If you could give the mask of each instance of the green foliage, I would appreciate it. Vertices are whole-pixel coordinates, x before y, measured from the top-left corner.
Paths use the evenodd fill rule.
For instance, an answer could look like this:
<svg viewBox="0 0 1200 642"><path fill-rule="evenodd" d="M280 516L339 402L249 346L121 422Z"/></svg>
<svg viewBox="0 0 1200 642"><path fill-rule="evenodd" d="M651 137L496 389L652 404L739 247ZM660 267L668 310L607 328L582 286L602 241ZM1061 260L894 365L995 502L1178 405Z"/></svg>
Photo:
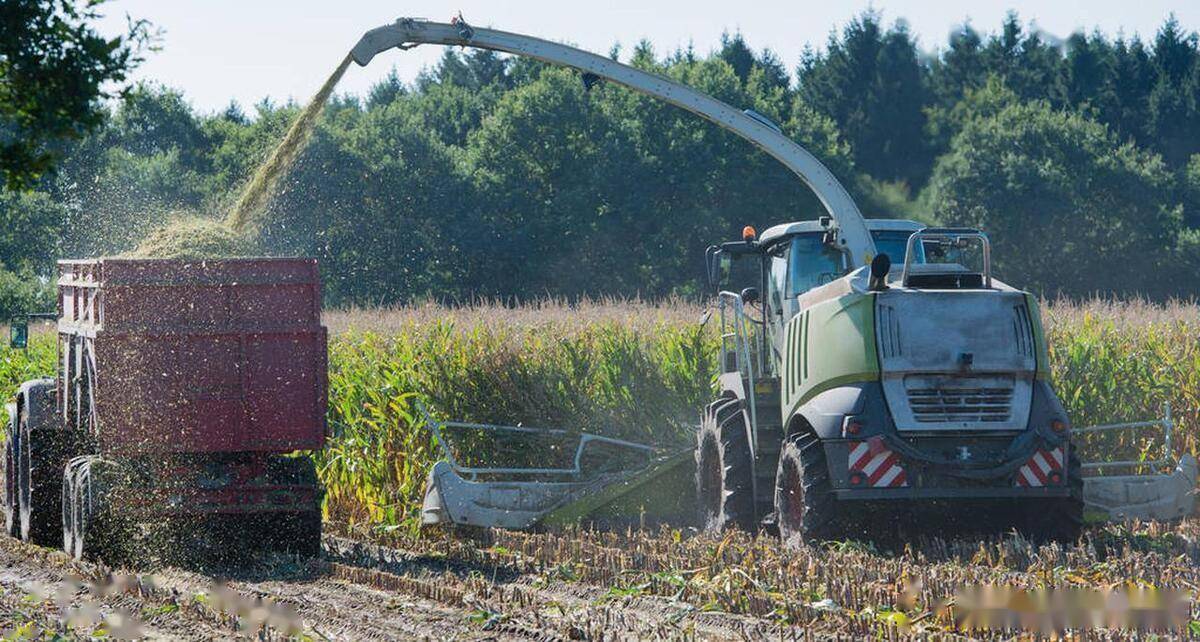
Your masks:
<svg viewBox="0 0 1200 642"><path fill-rule="evenodd" d="M868 11L853 19L844 29L840 37L832 33L824 53L806 52L798 73L801 99L832 119L849 140L857 166L872 176L884 180L906 180L913 184L922 184L929 165L929 149L922 133L925 122L924 108L929 102L925 67L920 64L915 40L901 21L885 31L877 13Z"/></svg>
<svg viewBox="0 0 1200 642"><path fill-rule="evenodd" d="M150 40L149 25L143 21L131 21L127 34L111 39L103 37L90 26L99 18L98 8L104 0L6 0L0 8L0 175L8 189L27 188L51 169L58 155L56 147L62 140L75 138L101 123L103 115L97 100L106 95L106 84L123 82L129 72L141 62L141 52Z"/></svg>
<svg viewBox="0 0 1200 642"><path fill-rule="evenodd" d="M1050 364L1056 390L1074 424L1080 426L1129 421L1140 421L1163 416L1162 403L1169 403L1176 423L1176 451L1196 453L1200 445L1200 324L1194 307L1184 306L1168 313L1143 303L1133 302L1123 305L1050 306L1046 315ZM1151 461L1159 456L1162 440L1151 441L1135 434L1101 435L1084 443L1083 455L1088 458L1135 458L1144 452Z"/></svg>
<svg viewBox="0 0 1200 642"><path fill-rule="evenodd" d="M44 312L54 310L56 305L55 289L52 283L42 280L27 269L15 272L0 268L0 323L17 315L33 312Z"/></svg>
<svg viewBox="0 0 1200 642"><path fill-rule="evenodd" d="M57 356L56 336L51 332L38 332L36 326L31 326L31 335L27 349L10 349L6 338L0 344L0 388L5 396L14 395L19 385L25 381L54 375ZM7 411L0 413L0 419L7 422ZM26 309L19 312L31 311ZM0 273L1 280L4 273Z"/></svg>
<svg viewBox="0 0 1200 642"><path fill-rule="evenodd" d="M439 63L407 86L392 73L362 98L334 97L308 146L284 177L262 228L261 251L320 258L328 303L366 305L434 299L645 296L701 292L703 247L736 237L744 224L764 228L825 213L805 184L748 143L675 107L604 81L587 90L577 72L482 51L447 51ZM1200 126L1194 98L1200 82L1200 41L1170 19L1151 42L1074 33L1063 47L1052 44L1011 14L993 34L962 27L935 57L920 56L902 21L886 27L875 13L864 13L832 36L826 52L806 55L793 86L785 68L771 51L756 51L742 36L726 34L712 53L678 50L660 56L648 42L610 54L778 122L784 133L814 153L846 185L867 215L986 225L1007 281L1080 296L1099 290L1160 296L1200 292L1192 281L1143 278L1148 269L1181 269L1198 259L1195 240L1200 221ZM177 91L150 84L135 86L88 137L66 145L55 179L40 181L34 198L0 196L0 214L8 224L0 240L0 267L50 276L53 258L127 253L179 211L224 213L300 112L298 105L259 103L247 115L236 103L216 114L197 114ZM1035 122L1002 132L1002 113L1031 103ZM978 140L992 153L988 158L967 148ZM1042 150L1004 148L1004 144L1049 145ZM1052 262L1069 266L1060 280ZM937 166L942 184L928 184Z"/></svg>
<svg viewBox="0 0 1200 642"><path fill-rule="evenodd" d="M429 465L440 456L414 402L420 400L441 419L590 431L644 442L678 444L686 442L686 427L710 390L710 356L716 352L713 338L699 327L659 324L645 330L607 321L563 326L552 323L500 329L481 324L458 327L452 323L409 324L393 334L350 332L330 341L330 424L333 436L318 458L322 479L327 485L327 511L338 519L410 527L415 525Z"/></svg>
<svg viewBox="0 0 1200 642"><path fill-rule="evenodd" d="M58 252L58 234L67 216L67 209L46 194L34 192L12 192L0 189L0 241L0 266L12 270L29 270L44 274L51 269Z"/></svg>
<svg viewBox="0 0 1200 642"><path fill-rule="evenodd" d="M932 179L930 202L939 219L946 223L979 227L991 233L994 242L993 265L1001 278L1017 276L1021 285L1046 293L1101 291L1141 291L1160 295L1180 293L1179 285L1160 278L1181 225L1180 209L1173 200L1175 179L1160 157L1119 142L1105 127L1078 115L1053 111L1045 102L1009 105L993 116L971 118L952 142L950 152L939 160Z"/></svg>
<svg viewBox="0 0 1200 642"><path fill-rule="evenodd" d="M1200 229L1200 154L1192 156L1188 165L1184 168L1181 179L1181 186L1183 193L1184 219L1187 226L1194 229Z"/></svg>

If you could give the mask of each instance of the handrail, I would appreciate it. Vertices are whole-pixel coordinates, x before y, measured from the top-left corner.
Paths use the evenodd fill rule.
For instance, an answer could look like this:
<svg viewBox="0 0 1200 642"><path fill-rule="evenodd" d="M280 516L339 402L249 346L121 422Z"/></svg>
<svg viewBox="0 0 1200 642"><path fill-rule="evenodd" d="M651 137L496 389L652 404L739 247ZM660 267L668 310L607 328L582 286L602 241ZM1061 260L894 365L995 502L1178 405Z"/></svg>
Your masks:
<svg viewBox="0 0 1200 642"><path fill-rule="evenodd" d="M730 291L721 291L718 296L721 316L722 360L726 351L726 341L730 338L734 339L734 352L738 373L747 379L746 394L749 411L752 450L757 448L757 424L754 382L754 363L751 358L750 349L751 340L747 332L747 317L741 295ZM728 320L726 316L727 307L732 309L734 333L727 332ZM723 362L720 370L725 371ZM758 355L761 361L761 349ZM760 373L763 367L760 361Z"/></svg>
<svg viewBox="0 0 1200 642"><path fill-rule="evenodd" d="M991 289L992 285L990 257L990 240L984 232L971 228L925 228L910 235L906 245L905 259L901 282L907 284L913 261L915 244L920 240L956 240L964 238L974 238L980 240L983 250L983 279L985 288Z"/></svg>
<svg viewBox="0 0 1200 642"><path fill-rule="evenodd" d="M654 447L624 440L581 432L574 432L562 429L541 429L537 428L435 420L420 400L416 399L415 404L423 416L443 454L444 459L456 473L462 476L469 476L473 479L480 474L516 474L579 475L582 471L581 465L583 454L589 444L594 442L603 443L650 453L654 452ZM459 464L442 431L447 428L548 435L579 435L580 439L575 452L572 468L485 467L472 467Z"/></svg>
<svg viewBox="0 0 1200 642"><path fill-rule="evenodd" d="M1163 403L1163 418L1147 421L1107 424L1075 429L1071 431L1073 435L1157 427L1161 426L1163 430L1163 445L1161 458L1151 461L1132 460L1109 462L1091 462L1082 464L1083 469L1094 470L1138 466L1161 467L1173 465L1173 438L1174 422L1172 418L1170 404Z"/></svg>

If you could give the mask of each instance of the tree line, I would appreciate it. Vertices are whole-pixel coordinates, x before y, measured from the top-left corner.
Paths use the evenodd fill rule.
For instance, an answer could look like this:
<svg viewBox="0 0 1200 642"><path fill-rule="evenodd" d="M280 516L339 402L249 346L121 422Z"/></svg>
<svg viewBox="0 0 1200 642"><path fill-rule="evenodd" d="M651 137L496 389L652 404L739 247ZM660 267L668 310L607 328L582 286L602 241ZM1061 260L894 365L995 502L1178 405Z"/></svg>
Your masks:
<svg viewBox="0 0 1200 642"><path fill-rule="evenodd" d="M340 95L330 103L313 138L272 204L261 236L263 251L320 258L329 305L376 305L429 297L439 299L689 295L702 291L704 247L736 237L741 228L817 217L821 206L795 176L742 140L676 108L608 83L587 86L575 71L482 51L449 51L411 84L391 75L362 96ZM1200 56L1198 37L1170 17L1150 40L1077 32L1062 42L1029 28L1012 14L992 33L964 26L932 53L923 51L904 24L867 11L833 34L823 49L807 49L795 69L734 33L705 55L688 48L660 55L646 41L610 56L667 76L736 106L761 113L824 161L852 192L867 216L913 218L930 223L980 226L991 235L998 277L1047 295L1195 296L1200 286ZM250 114L234 103L220 113L199 113L173 88L143 83L103 110L86 135L62 143L55 169L22 188L12 185L0 192L0 311L34 303L56 258L116 254L133 248L148 230L186 212L220 217L299 111L297 104L258 103Z"/></svg>

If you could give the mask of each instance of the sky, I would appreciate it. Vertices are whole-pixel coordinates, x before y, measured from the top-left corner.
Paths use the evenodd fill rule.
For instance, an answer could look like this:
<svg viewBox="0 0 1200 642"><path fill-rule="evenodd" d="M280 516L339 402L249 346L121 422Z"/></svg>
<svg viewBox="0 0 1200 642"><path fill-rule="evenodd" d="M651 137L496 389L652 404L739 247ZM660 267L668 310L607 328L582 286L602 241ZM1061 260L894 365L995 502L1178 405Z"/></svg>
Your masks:
<svg viewBox="0 0 1200 642"><path fill-rule="evenodd" d="M1064 37L1077 30L1140 35L1149 40L1172 11L1187 30L1200 29L1200 0L1122 0L805 0L749 2L706 0L613 0L589 3L567 0L484 0L386 2L379 0L112 0L100 8L106 14L97 27L108 36L122 32L128 16L147 19L163 32L159 51L149 53L134 79L155 81L180 90L202 112L223 110L233 99L247 109L267 96L275 101L307 101L365 31L404 16L446 21L460 10L467 22L573 44L603 54L619 43L627 53L640 39L648 39L660 54L691 45L701 54L716 48L723 32L740 32L754 49L771 48L792 71L806 45L822 48L830 33L869 7L879 11L887 24L903 18L927 52L943 47L951 30L967 21L979 31L995 32L1009 9L1044 32ZM337 91L361 94L393 69L408 82L442 55L442 47L425 45L406 52L394 51L379 55L366 69L352 65Z"/></svg>

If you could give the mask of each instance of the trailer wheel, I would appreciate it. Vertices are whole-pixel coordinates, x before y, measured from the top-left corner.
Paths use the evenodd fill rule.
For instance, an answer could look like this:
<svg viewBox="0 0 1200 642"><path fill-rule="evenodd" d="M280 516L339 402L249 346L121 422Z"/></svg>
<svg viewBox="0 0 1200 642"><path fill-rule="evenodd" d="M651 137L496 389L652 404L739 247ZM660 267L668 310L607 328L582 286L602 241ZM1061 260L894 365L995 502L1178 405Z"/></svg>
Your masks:
<svg viewBox="0 0 1200 642"><path fill-rule="evenodd" d="M753 488L753 471L745 416L742 410L742 402L734 397L714 401L705 408L697 438L696 459L696 485L700 524L707 531L718 531L734 528L752 531L756 524Z"/></svg>
<svg viewBox="0 0 1200 642"><path fill-rule="evenodd" d="M4 464L4 496L2 500L2 507L4 514L4 523L5 533L10 537L20 537L18 498L17 467L15 454L16 444L16 434L10 433L5 443Z"/></svg>
<svg viewBox="0 0 1200 642"><path fill-rule="evenodd" d="M75 511L74 484L71 478L72 473L69 466L64 472L64 478L62 486L61 501L62 550L74 558L75 552Z"/></svg>
<svg viewBox="0 0 1200 642"><path fill-rule="evenodd" d="M81 511L81 494L80 490L81 478L91 458L86 456L73 458L64 468L62 487L62 522L63 550L75 559L80 559L79 545L80 541L79 530L82 522Z"/></svg>
<svg viewBox="0 0 1200 642"><path fill-rule="evenodd" d="M20 535L22 540L44 546L56 546L61 540L61 482L61 447L58 430L31 430L28 424L28 413L21 413L21 436L16 454Z"/></svg>
<svg viewBox="0 0 1200 642"><path fill-rule="evenodd" d="M786 546L795 547L818 540L831 539L839 535L841 530L835 516L835 505L824 450L818 438L809 432L791 435L785 442L780 455L776 478L775 497L776 518L781 538Z"/></svg>
<svg viewBox="0 0 1200 642"><path fill-rule="evenodd" d="M1084 511L1082 466L1073 446L1068 446L1068 452L1066 477L1070 491L1070 496L1038 501L1033 505L1023 506L1022 518L1019 522L1027 535L1033 538L1051 540L1066 543L1072 543L1078 540L1084 525Z"/></svg>
<svg viewBox="0 0 1200 642"><path fill-rule="evenodd" d="M309 509L292 512L277 513L263 519L262 523L269 525L265 540L272 551L295 554L304 557L315 557L320 555L322 525L320 487L315 465L310 457L277 457L269 462L271 479L278 484L307 486L314 489L314 503Z"/></svg>
<svg viewBox="0 0 1200 642"><path fill-rule="evenodd" d="M266 538L273 552L292 554L307 558L320 556L321 546L322 520L320 511L304 511L300 512L280 513L265 521L271 525L271 531Z"/></svg>
<svg viewBox="0 0 1200 642"><path fill-rule="evenodd" d="M74 471L72 487L72 556L78 560L86 559L103 561L111 566L120 566L130 562L134 535L131 522L115 513L108 500L109 495L120 482L118 469L112 464L95 457L86 457Z"/></svg>

